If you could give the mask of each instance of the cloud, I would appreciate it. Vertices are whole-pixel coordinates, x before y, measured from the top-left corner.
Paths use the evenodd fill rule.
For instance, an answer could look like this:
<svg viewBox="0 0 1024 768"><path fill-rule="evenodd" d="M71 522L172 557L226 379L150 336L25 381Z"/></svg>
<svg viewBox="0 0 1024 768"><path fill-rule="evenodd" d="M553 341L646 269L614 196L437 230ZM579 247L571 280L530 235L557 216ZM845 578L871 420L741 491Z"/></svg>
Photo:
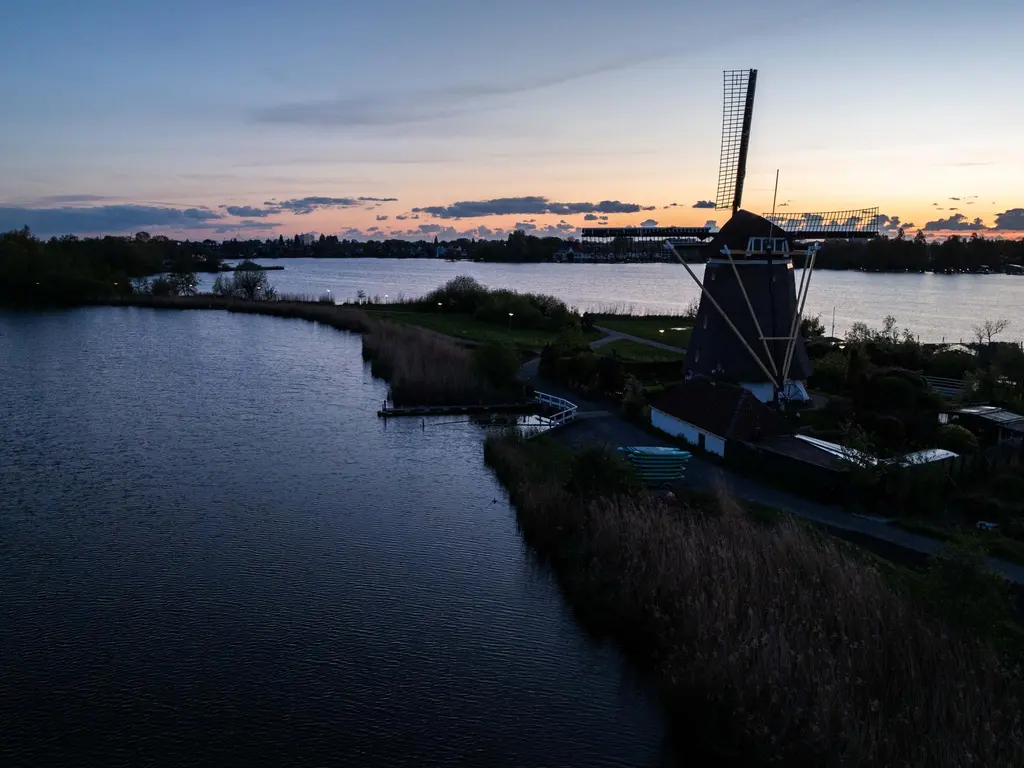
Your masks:
<svg viewBox="0 0 1024 768"><path fill-rule="evenodd" d="M657 227L659 223L655 220L651 219L646 219L648 220L643 221L640 226L646 228Z"/></svg>
<svg viewBox="0 0 1024 768"><path fill-rule="evenodd" d="M938 202L934 202L933 201L932 206L938 206L939 204Z"/></svg>
<svg viewBox="0 0 1024 768"><path fill-rule="evenodd" d="M434 217L443 219L472 218L496 215L536 215L543 214L568 215L594 213L634 213L646 210L654 210L655 206L647 206L615 200L606 200L595 203L587 202L556 202L542 196L524 196L475 201L461 201L445 206L430 206L411 209L416 213L425 213Z"/></svg>
<svg viewBox="0 0 1024 768"><path fill-rule="evenodd" d="M233 216L249 218L263 218L277 212L266 209L249 206L220 206L229 214Z"/></svg>
<svg viewBox="0 0 1024 768"><path fill-rule="evenodd" d="M388 215L376 215L376 220L379 221L387 221L389 217Z"/></svg>
<svg viewBox="0 0 1024 768"><path fill-rule="evenodd" d="M531 232L537 229L536 224L526 221L521 222L516 222L514 229L523 231L524 232Z"/></svg>
<svg viewBox="0 0 1024 768"><path fill-rule="evenodd" d="M403 221L408 219L409 217L408 215L404 214L400 214L395 216L395 219Z"/></svg>
<svg viewBox="0 0 1024 768"><path fill-rule="evenodd" d="M691 206L692 208L703 209L712 209L716 207L715 201L705 200L699 200Z"/></svg>
<svg viewBox="0 0 1024 768"><path fill-rule="evenodd" d="M587 221L596 221L600 218L595 214L591 213L589 213L584 216L584 220Z"/></svg>
<svg viewBox="0 0 1024 768"><path fill-rule="evenodd" d="M79 234L98 234L140 230L145 228L172 227L180 229L199 228L213 228L212 221L225 218L220 214L207 208L191 208L183 209L168 207L130 204L85 207L31 208L8 206L0 208L0 232L28 226L36 233L43 236L72 233Z"/></svg>
<svg viewBox="0 0 1024 768"><path fill-rule="evenodd" d="M219 224L212 229L213 233L224 234L240 231L267 231L276 229L278 224L272 222L244 220L239 222Z"/></svg>
<svg viewBox="0 0 1024 768"><path fill-rule="evenodd" d="M368 227L367 232L370 232L375 233L380 231L380 228L376 226L373 226L369 228Z"/></svg>
<svg viewBox="0 0 1024 768"><path fill-rule="evenodd" d="M116 199L112 197L104 195L86 194L67 194L63 195L55 195L36 198L33 203L40 206L80 203L101 202Z"/></svg>
<svg viewBox="0 0 1024 768"><path fill-rule="evenodd" d="M1007 231L1024 231L1024 208L1013 208L996 214L994 230Z"/></svg>
<svg viewBox="0 0 1024 768"><path fill-rule="evenodd" d="M435 234L441 232L443 228L441 225L435 224L424 224L418 226L418 231L422 233L430 233Z"/></svg>
<svg viewBox="0 0 1024 768"><path fill-rule="evenodd" d="M600 221L605 222L609 221L609 216L605 215L602 215L598 217Z"/></svg>
<svg viewBox="0 0 1024 768"><path fill-rule="evenodd" d="M954 201L959 201L962 199L959 197L949 197L949 200Z"/></svg>
<svg viewBox="0 0 1024 768"><path fill-rule="evenodd" d="M558 85L598 74L620 70L645 62L665 58L664 54L640 54L560 72L549 72L538 77L500 82L473 83L445 88L420 88L394 91L387 93L373 92L347 97L283 103L260 108L251 112L250 117L255 123L300 125L314 127L371 127L413 124L453 117L481 110L480 100L511 96Z"/></svg>
<svg viewBox="0 0 1024 768"><path fill-rule="evenodd" d="M957 211L960 209L957 207L951 207L947 210L952 211Z"/></svg>
<svg viewBox="0 0 1024 768"><path fill-rule="evenodd" d="M976 218L972 221L960 213L956 213L949 217L928 222L924 225L923 229L927 231L974 231L987 229L980 218Z"/></svg>
<svg viewBox="0 0 1024 768"><path fill-rule="evenodd" d="M913 227L913 224L909 224L902 222L899 216L891 216L884 214L879 214L877 224L879 231L885 234L897 234L900 228L905 229L909 227ZM854 216L854 220L847 222L847 225L853 228L862 222Z"/></svg>
<svg viewBox="0 0 1024 768"><path fill-rule="evenodd" d="M320 209L332 209L357 207L367 202L397 202L397 198L357 197L332 197L311 196L307 197L280 201L264 201L265 210L269 213L275 213L288 212L299 215L305 215Z"/></svg>

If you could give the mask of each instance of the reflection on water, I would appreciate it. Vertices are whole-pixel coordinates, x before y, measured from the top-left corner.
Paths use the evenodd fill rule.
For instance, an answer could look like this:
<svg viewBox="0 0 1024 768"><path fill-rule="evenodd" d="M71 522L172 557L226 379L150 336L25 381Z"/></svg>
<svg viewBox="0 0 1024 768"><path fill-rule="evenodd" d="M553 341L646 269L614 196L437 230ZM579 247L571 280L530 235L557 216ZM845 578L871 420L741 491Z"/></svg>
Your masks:
<svg viewBox="0 0 1024 768"><path fill-rule="evenodd" d="M474 423L444 425L375 416L386 390L360 361L358 338L310 323L215 312L90 309L59 313L0 314L0 660L0 765L71 765L648 766L666 761L665 731L657 701L631 678L617 651L581 632L548 571L535 563L522 543L502 490L481 462L484 430Z"/></svg>

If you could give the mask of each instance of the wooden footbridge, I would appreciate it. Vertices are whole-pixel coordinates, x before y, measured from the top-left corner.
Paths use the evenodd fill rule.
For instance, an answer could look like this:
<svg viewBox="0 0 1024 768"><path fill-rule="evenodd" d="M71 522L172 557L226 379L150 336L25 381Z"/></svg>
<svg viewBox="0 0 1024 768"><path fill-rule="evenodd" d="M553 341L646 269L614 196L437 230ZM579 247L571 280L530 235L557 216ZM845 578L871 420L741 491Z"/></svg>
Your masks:
<svg viewBox="0 0 1024 768"><path fill-rule="evenodd" d="M520 413L537 415L543 425L553 427L562 425L572 421L579 415L577 406L568 400L542 392L536 392L532 400L513 403L434 406L389 407L384 403L377 416L384 418L415 416L441 416Z"/></svg>

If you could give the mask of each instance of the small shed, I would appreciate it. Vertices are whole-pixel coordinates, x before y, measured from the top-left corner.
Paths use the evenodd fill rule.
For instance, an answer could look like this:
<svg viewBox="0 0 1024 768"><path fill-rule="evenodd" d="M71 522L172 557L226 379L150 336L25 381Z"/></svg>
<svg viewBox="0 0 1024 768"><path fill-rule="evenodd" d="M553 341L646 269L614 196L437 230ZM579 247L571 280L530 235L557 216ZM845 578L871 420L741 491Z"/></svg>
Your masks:
<svg viewBox="0 0 1024 768"><path fill-rule="evenodd" d="M683 439L689 443L718 456L725 457L727 443L748 441L793 433L791 429L770 407L763 403L745 387L714 380L705 376L695 376L682 384L666 392L651 404L651 424L666 434Z"/></svg>
<svg viewBox="0 0 1024 768"><path fill-rule="evenodd" d="M983 443L989 445L997 445L1016 442L1024 439L1024 417L997 406L986 405L965 407L939 414L940 422L963 426L978 435Z"/></svg>

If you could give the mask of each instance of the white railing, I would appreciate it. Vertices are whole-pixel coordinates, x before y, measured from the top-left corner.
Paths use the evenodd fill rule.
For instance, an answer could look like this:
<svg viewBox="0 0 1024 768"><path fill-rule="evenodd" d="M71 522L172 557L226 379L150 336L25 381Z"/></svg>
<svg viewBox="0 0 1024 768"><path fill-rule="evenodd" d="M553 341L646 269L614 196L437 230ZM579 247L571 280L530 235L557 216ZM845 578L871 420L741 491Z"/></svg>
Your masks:
<svg viewBox="0 0 1024 768"><path fill-rule="evenodd" d="M575 419L577 415L578 409L577 405L565 399L542 392L535 392L534 401L540 404L548 406L557 411L552 416L542 417L547 425L554 427L562 425Z"/></svg>

